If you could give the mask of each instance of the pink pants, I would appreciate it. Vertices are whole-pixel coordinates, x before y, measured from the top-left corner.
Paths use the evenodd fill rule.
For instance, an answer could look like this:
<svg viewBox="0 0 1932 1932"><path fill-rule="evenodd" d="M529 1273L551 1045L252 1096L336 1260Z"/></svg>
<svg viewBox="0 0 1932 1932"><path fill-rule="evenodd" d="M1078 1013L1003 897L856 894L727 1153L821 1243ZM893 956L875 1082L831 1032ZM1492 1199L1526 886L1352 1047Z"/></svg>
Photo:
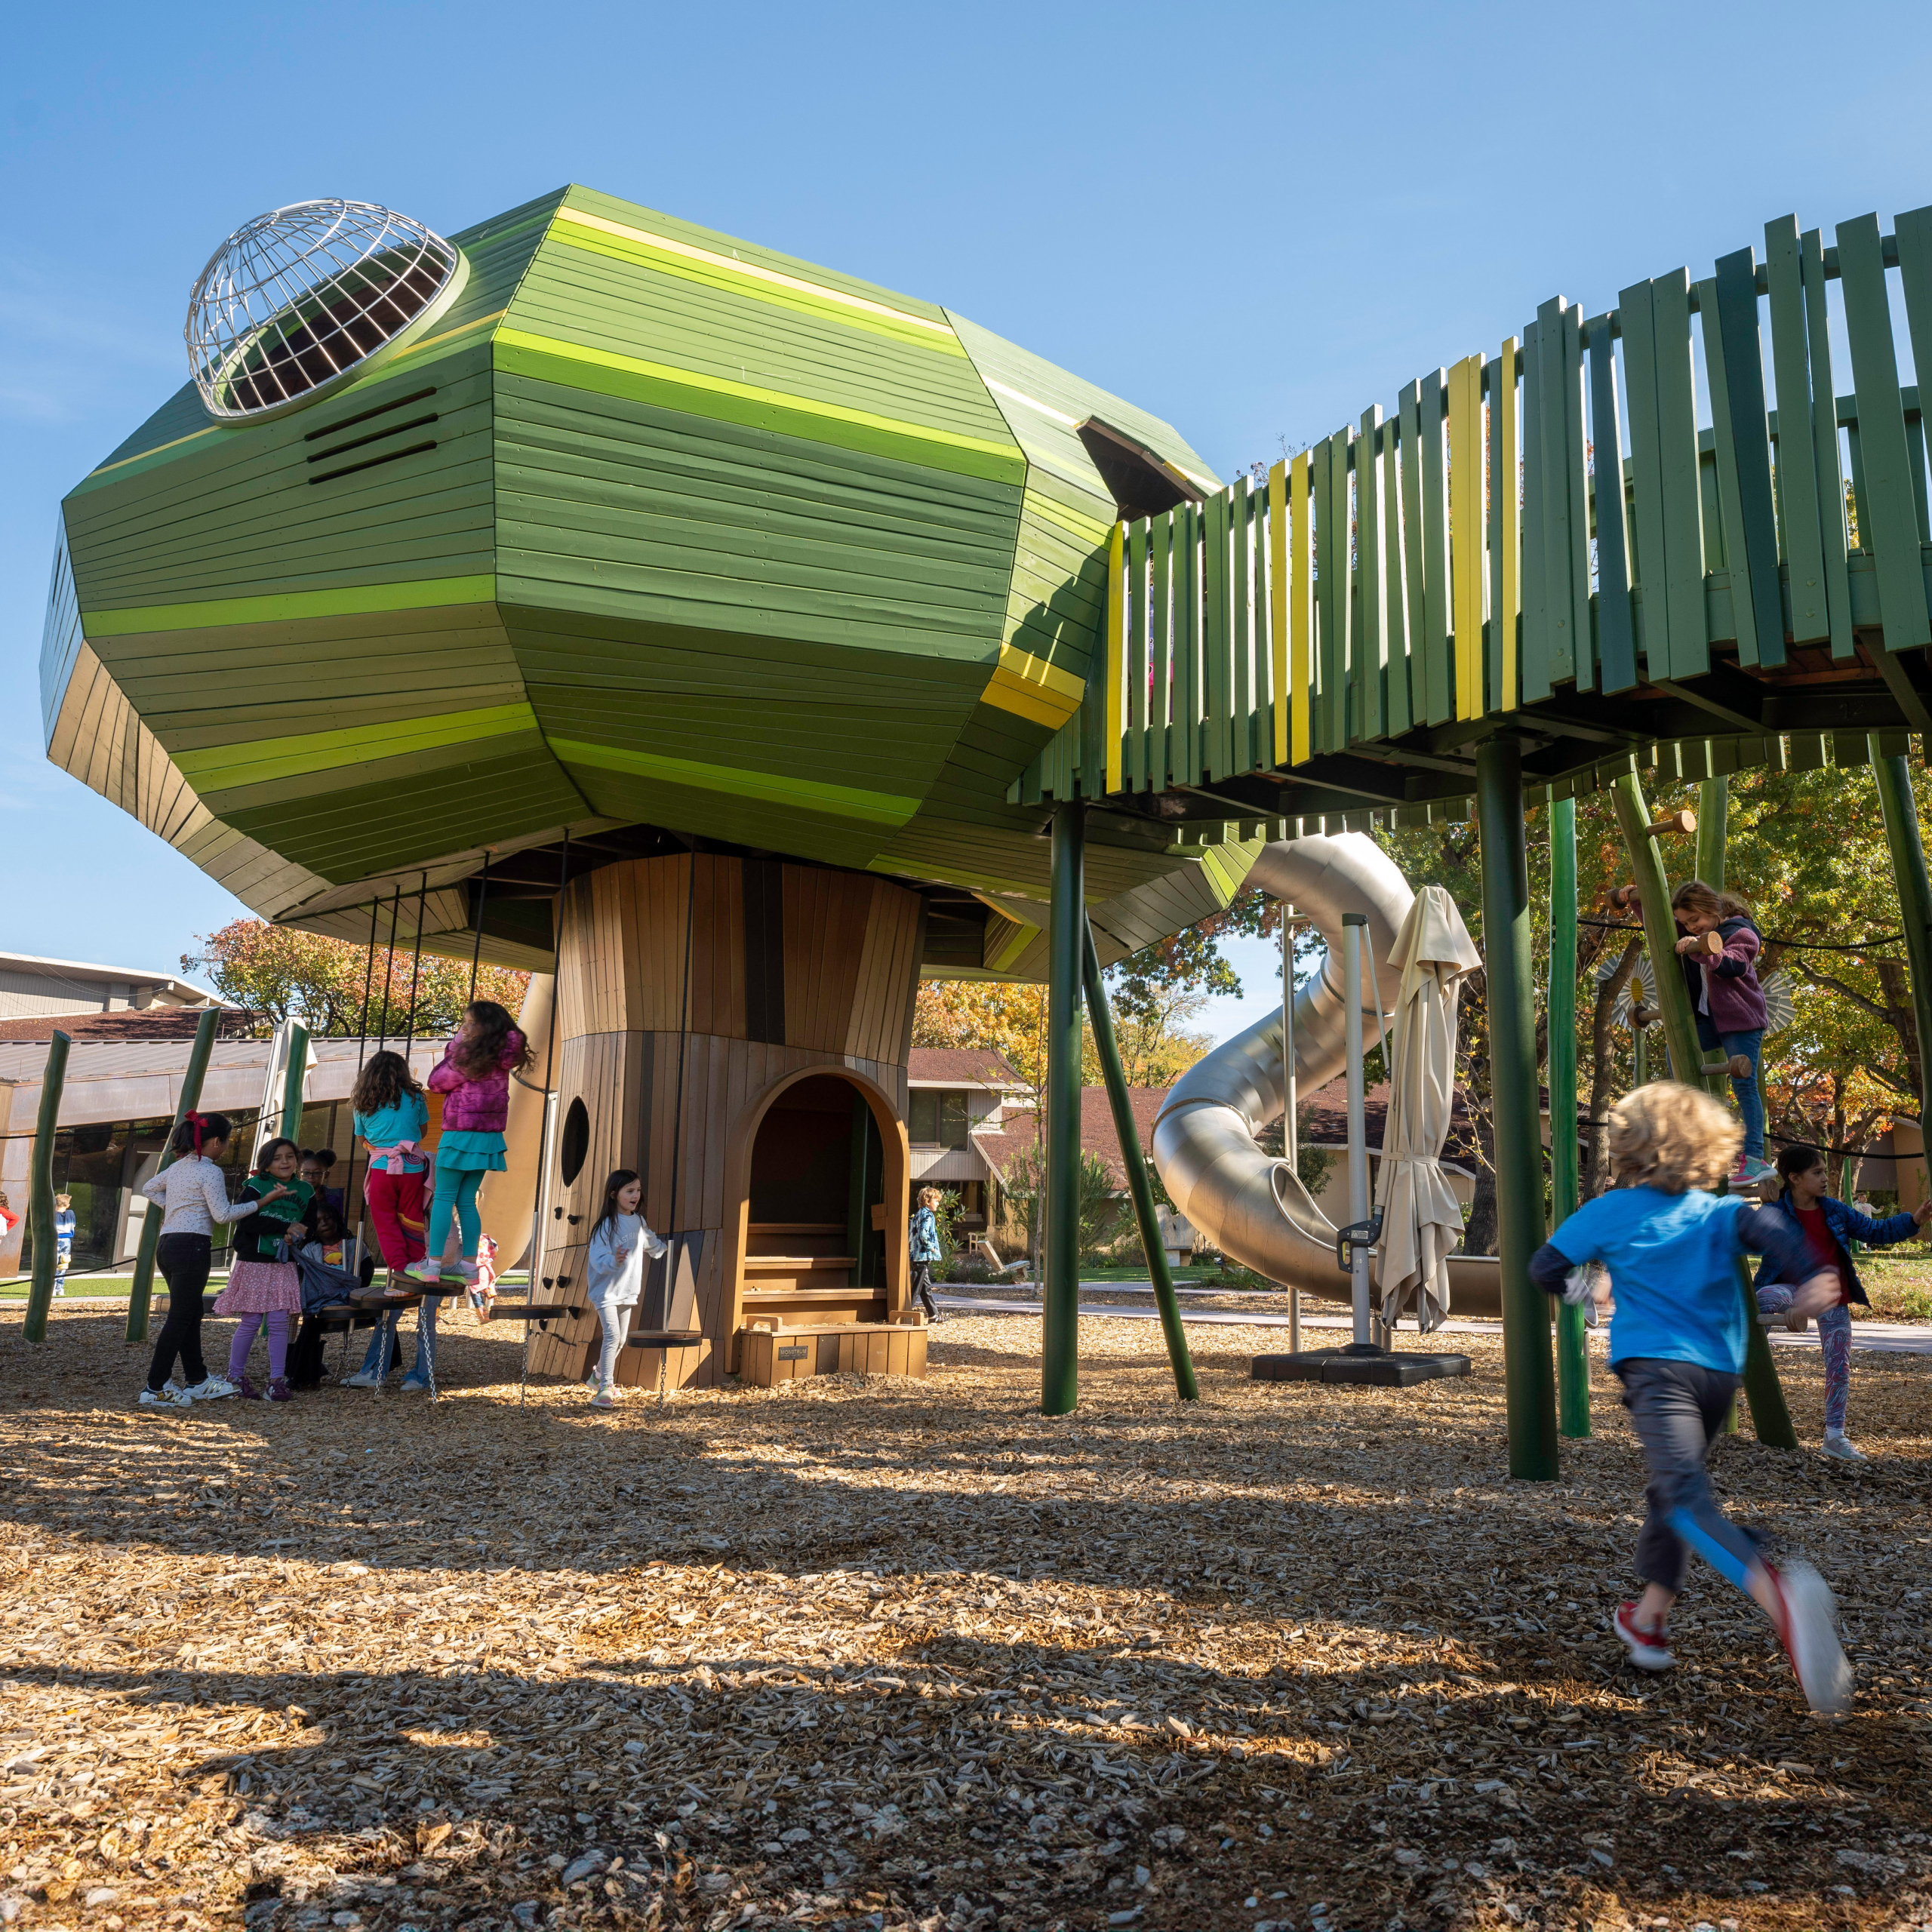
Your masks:
<svg viewBox="0 0 1932 1932"><path fill-rule="evenodd" d="M409 1231L402 1225L405 1218L421 1227L424 1217L424 1172L396 1174L372 1168L365 1176L365 1199L385 1264L392 1270L399 1270L424 1256L424 1244L420 1235Z"/></svg>
<svg viewBox="0 0 1932 1932"><path fill-rule="evenodd" d="M280 1380L285 1374L291 1318L287 1311L278 1310L264 1313L249 1313L241 1315L231 1346L227 1379L238 1383L242 1377L257 1335L264 1322L267 1326L270 1379Z"/></svg>

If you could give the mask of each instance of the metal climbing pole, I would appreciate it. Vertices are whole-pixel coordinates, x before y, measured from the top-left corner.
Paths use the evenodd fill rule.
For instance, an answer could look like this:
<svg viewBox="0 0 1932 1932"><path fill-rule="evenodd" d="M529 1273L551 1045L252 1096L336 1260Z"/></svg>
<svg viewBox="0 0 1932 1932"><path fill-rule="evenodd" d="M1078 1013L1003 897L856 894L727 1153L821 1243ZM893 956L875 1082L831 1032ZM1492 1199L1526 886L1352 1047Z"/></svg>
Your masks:
<svg viewBox="0 0 1932 1932"><path fill-rule="evenodd" d="M1056 806L1052 824L1046 1111L1044 1128L1042 1408L1048 1415L1068 1413L1078 1401L1078 1209L1082 1012L1081 985L1085 915L1084 892L1084 806L1063 802Z"/></svg>
<svg viewBox="0 0 1932 1932"><path fill-rule="evenodd" d="M1579 1205L1580 1181L1577 1118L1576 996L1578 949L1577 857L1575 802L1566 798L1553 801L1550 808L1551 863L1548 1002L1549 1076L1552 1220L1559 1226ZM1559 1432L1566 1437L1583 1438L1590 1435L1588 1332L1583 1308L1565 1304L1557 1311Z"/></svg>
<svg viewBox="0 0 1932 1932"><path fill-rule="evenodd" d="M1528 1278L1531 1256L1543 1240L1543 1179L1536 1062L1530 912L1520 752L1513 742L1491 739L1477 750L1477 798L1481 841L1484 956L1488 1000L1500 1266L1505 1347L1509 1466L1513 1477L1552 1481L1558 1474L1555 1393L1552 1364L1549 1299Z"/></svg>

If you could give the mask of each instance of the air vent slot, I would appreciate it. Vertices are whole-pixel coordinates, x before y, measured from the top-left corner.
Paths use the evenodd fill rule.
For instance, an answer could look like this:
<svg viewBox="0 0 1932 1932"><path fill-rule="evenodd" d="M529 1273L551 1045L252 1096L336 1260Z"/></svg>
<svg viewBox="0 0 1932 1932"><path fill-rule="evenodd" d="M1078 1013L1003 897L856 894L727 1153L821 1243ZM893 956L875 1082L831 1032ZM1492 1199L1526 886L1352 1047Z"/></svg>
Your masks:
<svg viewBox="0 0 1932 1932"><path fill-rule="evenodd" d="M308 480L311 485L321 484L437 448L435 439L428 439L400 449L312 476Z"/></svg>
<svg viewBox="0 0 1932 1932"><path fill-rule="evenodd" d="M306 460L311 465L333 460L352 450L437 422L440 419L437 412L430 412L371 432L309 456Z"/></svg>
<svg viewBox="0 0 1932 1932"><path fill-rule="evenodd" d="M432 396L438 392L432 384L355 414L328 426L306 432L303 440L312 442L331 437L358 424Z"/></svg>

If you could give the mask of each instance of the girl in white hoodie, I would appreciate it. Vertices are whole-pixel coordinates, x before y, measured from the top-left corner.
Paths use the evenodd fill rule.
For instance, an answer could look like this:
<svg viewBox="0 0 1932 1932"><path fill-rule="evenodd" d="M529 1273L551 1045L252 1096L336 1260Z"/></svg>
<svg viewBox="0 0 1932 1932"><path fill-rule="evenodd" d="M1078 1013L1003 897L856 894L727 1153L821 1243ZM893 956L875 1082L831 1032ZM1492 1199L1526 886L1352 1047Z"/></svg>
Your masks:
<svg viewBox="0 0 1932 1932"><path fill-rule="evenodd" d="M614 1406L615 1366L629 1327L630 1312L641 1297L645 1260L663 1256L666 1245L641 1217L642 1180L635 1171L620 1168L608 1177L601 1213L592 1231L587 1260L588 1291L602 1327L602 1342L592 1405L605 1410Z"/></svg>

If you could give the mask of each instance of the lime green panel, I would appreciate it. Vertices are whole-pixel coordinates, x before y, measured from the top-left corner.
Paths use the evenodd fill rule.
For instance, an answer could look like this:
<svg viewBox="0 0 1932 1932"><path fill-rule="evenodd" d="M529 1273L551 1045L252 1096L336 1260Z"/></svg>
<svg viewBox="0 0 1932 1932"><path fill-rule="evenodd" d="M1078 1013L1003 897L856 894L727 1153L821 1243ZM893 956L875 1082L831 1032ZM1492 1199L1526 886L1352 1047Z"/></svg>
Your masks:
<svg viewBox="0 0 1932 1932"><path fill-rule="evenodd" d="M528 702L444 713L383 724L274 738L260 738L245 743L175 752L174 762L198 791L204 792L356 764L378 756L405 755L457 743L537 730L535 715Z"/></svg>
<svg viewBox="0 0 1932 1932"><path fill-rule="evenodd" d="M294 592L150 607L88 611L84 614L84 628L91 638L312 617L407 610L491 601L495 596L494 577L486 575L353 587L340 590Z"/></svg>
<svg viewBox="0 0 1932 1932"><path fill-rule="evenodd" d="M903 824L917 809L918 800L802 778L786 777L742 768L730 768L638 750L552 737L550 747L567 764L626 772L703 790L728 792L738 796L780 804L795 804L832 816L894 826Z"/></svg>

